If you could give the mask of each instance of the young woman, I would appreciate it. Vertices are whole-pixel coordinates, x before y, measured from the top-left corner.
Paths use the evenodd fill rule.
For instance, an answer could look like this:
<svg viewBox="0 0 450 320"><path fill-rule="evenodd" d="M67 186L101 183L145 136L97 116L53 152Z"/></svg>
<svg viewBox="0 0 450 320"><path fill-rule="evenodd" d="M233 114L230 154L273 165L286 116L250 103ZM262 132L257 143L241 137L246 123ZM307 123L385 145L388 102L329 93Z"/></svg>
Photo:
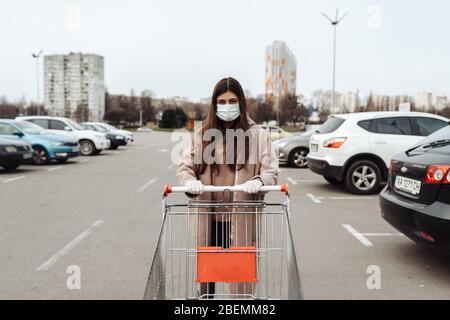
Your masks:
<svg viewBox="0 0 450 320"><path fill-rule="evenodd" d="M278 162L275 153L271 147L271 140L267 133L249 118L245 96L242 88L238 81L232 78L226 78L219 81L214 88L211 104L208 114L200 129L195 130L192 146L182 157L177 174L180 185L186 186L189 190L188 196L199 200L216 201L237 201L260 200L264 197L259 192L261 186L276 185L278 177ZM220 246L226 248L233 246L255 246L255 214L233 214L230 210L222 209L214 214L198 215L197 237L196 242L197 246ZM228 193L203 193L204 185L225 186L242 185L244 192ZM231 286L232 293L238 293L242 294L251 293L251 285L241 284ZM214 283L207 286L203 283L200 294L214 294ZM232 137L233 133L237 138Z"/></svg>

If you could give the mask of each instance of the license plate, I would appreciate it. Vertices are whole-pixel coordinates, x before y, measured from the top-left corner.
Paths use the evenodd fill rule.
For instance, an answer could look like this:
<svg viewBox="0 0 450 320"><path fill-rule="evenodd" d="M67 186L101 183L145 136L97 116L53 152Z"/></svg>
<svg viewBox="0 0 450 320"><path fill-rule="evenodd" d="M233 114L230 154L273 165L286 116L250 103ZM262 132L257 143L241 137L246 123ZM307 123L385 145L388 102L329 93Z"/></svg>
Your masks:
<svg viewBox="0 0 450 320"><path fill-rule="evenodd" d="M80 147L75 147L71 150L74 152L79 152L80 151Z"/></svg>
<svg viewBox="0 0 450 320"><path fill-rule="evenodd" d="M421 190L421 186L422 182L417 180L412 179L403 177L401 176L397 176L395 182L395 188L398 190L409 193L413 195L419 195Z"/></svg>
<svg viewBox="0 0 450 320"><path fill-rule="evenodd" d="M317 152L318 150L318 144L311 144L311 152Z"/></svg>
<svg viewBox="0 0 450 320"><path fill-rule="evenodd" d="M23 155L23 159L30 159L34 156L33 155L32 153L26 153L24 154Z"/></svg>

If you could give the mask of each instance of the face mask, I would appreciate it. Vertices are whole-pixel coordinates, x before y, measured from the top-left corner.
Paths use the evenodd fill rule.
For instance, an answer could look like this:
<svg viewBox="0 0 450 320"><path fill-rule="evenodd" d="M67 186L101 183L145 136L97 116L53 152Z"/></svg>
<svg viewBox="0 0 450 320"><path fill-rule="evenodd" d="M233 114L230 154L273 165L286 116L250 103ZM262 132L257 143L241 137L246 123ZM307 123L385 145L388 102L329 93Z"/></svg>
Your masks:
<svg viewBox="0 0 450 320"><path fill-rule="evenodd" d="M217 106L216 114L218 118L226 122L230 122L236 120L240 115L240 108L238 103L234 104L230 104L218 105Z"/></svg>

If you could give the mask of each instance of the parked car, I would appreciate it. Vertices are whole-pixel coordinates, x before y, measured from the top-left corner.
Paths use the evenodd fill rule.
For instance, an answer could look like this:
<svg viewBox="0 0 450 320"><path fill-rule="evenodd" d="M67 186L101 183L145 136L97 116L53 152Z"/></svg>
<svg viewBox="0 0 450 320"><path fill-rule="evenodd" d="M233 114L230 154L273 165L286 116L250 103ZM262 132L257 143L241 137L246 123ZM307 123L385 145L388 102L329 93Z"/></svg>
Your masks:
<svg viewBox="0 0 450 320"><path fill-rule="evenodd" d="M44 129L30 122L14 120L0 120L0 136L3 137L19 139L29 144L33 147L34 153L33 159L35 164L45 164L53 160L60 162L64 162L71 158L79 156L80 147L77 140L53 134L45 133Z"/></svg>
<svg viewBox="0 0 450 320"><path fill-rule="evenodd" d="M403 150L407 149L429 135L448 125L449 119L428 113L405 112L375 112L373 113L357 113L331 116L327 122L310 138L310 152L308 156L308 165L311 170L323 176L328 182L333 184L343 182L352 193L359 194L371 194L377 192L383 182L387 181L389 164L392 156Z"/></svg>
<svg viewBox="0 0 450 320"><path fill-rule="evenodd" d="M126 140L127 143L130 143L134 141L134 136L132 132L125 130L119 129L114 126L107 123L101 122L92 122L94 123L104 127L110 132L125 135L127 139Z"/></svg>
<svg viewBox="0 0 450 320"><path fill-rule="evenodd" d="M125 135L111 131L109 131L103 126L97 124L93 122L87 122L80 124L86 129L96 131L101 133L106 134L106 136L110 141L110 149L114 150L118 149L119 146L123 146L127 144L126 137Z"/></svg>
<svg viewBox="0 0 450 320"><path fill-rule="evenodd" d="M269 125L260 125L261 128L267 131L269 131L270 136L273 141L282 139L293 136L293 134L284 130L281 128L277 126Z"/></svg>
<svg viewBox="0 0 450 320"><path fill-rule="evenodd" d="M398 230L418 243L426 245L450 255L450 126L447 127L430 136L412 148L393 157L387 186L380 195L380 205L383 218Z"/></svg>
<svg viewBox="0 0 450 320"><path fill-rule="evenodd" d="M306 168L308 163L307 162L307 156L309 153L309 144L310 138L315 132L315 130L311 130L299 135L294 135L290 137L279 140L274 141L272 145L278 157L279 163L281 165L287 165L298 168Z"/></svg>
<svg viewBox="0 0 450 320"><path fill-rule="evenodd" d="M21 165L29 161L33 158L33 150L30 144L24 141L21 141L17 139L12 139L4 138L0 135L0 166L6 170L11 171L17 169Z"/></svg>
<svg viewBox="0 0 450 320"><path fill-rule="evenodd" d="M76 137L80 145L80 153L84 156L91 156L100 153L101 151L110 147L110 141L106 138L105 134L89 130L86 130L73 120L61 117L37 116L27 116L25 117L17 117L16 120L24 120L38 125L43 128L48 132L65 136L71 135Z"/></svg>

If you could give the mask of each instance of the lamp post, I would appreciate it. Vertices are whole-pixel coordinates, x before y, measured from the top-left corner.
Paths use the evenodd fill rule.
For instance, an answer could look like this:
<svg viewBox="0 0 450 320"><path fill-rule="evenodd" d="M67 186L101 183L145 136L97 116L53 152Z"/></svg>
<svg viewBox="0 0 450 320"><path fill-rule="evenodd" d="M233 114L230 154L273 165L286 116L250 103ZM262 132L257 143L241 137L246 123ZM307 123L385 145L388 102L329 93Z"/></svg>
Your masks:
<svg viewBox="0 0 450 320"><path fill-rule="evenodd" d="M36 63L36 71L37 89L37 115L40 115L40 95L39 76L39 59L42 53L43 53L43 49L41 49L38 54L32 53L32 57L35 59Z"/></svg>
<svg viewBox="0 0 450 320"><path fill-rule="evenodd" d="M333 79L332 100L332 108L331 113L333 114L335 113L336 99L336 55L337 33L337 27L340 22L348 15L348 11L341 17L339 17L339 11L337 8L336 13L336 15L334 20L324 13L321 14L331 23L331 24L333 28L333 44L334 42L333 49Z"/></svg>

